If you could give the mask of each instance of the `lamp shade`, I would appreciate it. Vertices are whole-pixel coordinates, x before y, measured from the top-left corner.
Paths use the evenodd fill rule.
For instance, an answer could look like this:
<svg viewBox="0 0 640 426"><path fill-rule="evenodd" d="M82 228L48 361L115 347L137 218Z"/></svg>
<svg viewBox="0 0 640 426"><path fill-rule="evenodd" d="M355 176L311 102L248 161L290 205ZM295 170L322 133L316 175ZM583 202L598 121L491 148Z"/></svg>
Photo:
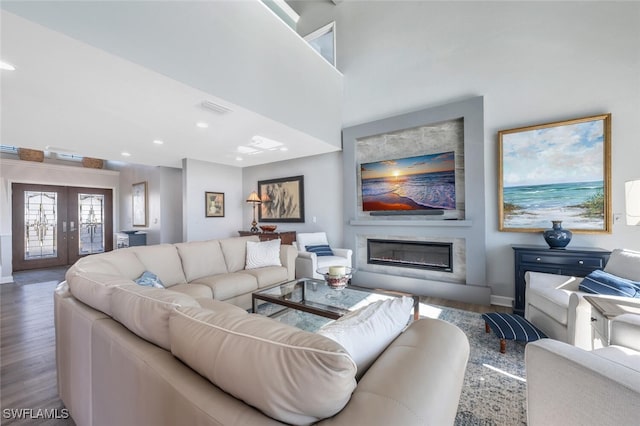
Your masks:
<svg viewBox="0 0 640 426"><path fill-rule="evenodd" d="M248 203L260 203L261 201L256 191L253 191L248 197L246 201Z"/></svg>
<svg viewBox="0 0 640 426"><path fill-rule="evenodd" d="M638 180L628 181L625 183L625 187L626 221L627 225L640 225L640 179L636 179Z"/></svg>

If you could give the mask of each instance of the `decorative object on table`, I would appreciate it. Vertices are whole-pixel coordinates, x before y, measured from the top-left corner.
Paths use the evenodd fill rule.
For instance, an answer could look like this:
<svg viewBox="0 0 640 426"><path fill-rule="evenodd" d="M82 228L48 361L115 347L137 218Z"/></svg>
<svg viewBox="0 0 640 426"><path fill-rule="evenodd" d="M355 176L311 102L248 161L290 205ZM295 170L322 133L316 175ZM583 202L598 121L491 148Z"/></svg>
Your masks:
<svg viewBox="0 0 640 426"><path fill-rule="evenodd" d="M25 148L18 148L18 156L20 160L39 162L43 162L44 158L44 152L40 150L29 149Z"/></svg>
<svg viewBox="0 0 640 426"><path fill-rule="evenodd" d="M83 157L81 161L84 168L89 168L102 169L104 165L104 161L101 159L94 158L88 157Z"/></svg>
<svg viewBox="0 0 640 426"><path fill-rule="evenodd" d="M256 191L253 191L248 197L246 201L248 203L252 204L253 216L253 220L251 224L250 232L255 233L259 231L257 226L256 215L256 209L257 205L261 204L261 201Z"/></svg>
<svg viewBox="0 0 640 426"><path fill-rule="evenodd" d="M258 181L258 200L262 203L259 212L259 220L262 222L304 222L304 176L295 176L286 178Z"/></svg>
<svg viewBox="0 0 640 426"><path fill-rule="evenodd" d="M625 182L625 200L626 220L626 224L634 226L640 225L640 179Z"/></svg>
<svg viewBox="0 0 640 426"><path fill-rule="evenodd" d="M205 192L205 217L224 217L225 214L224 209L224 193L218 192Z"/></svg>
<svg viewBox="0 0 640 426"><path fill-rule="evenodd" d="M500 231L521 232L539 232L545 229L545 218L550 216L564 221L566 226L579 233L612 233L611 194L611 113L595 116L507 130L499 131L499 227Z"/></svg>
<svg viewBox="0 0 640 426"><path fill-rule="evenodd" d="M323 276L328 286L334 289L342 289L346 287L353 274L355 270L352 268L344 266L332 266L320 268L316 271Z"/></svg>
<svg viewBox="0 0 640 426"><path fill-rule="evenodd" d="M553 249L559 249L564 248L568 245L571 240L572 236L572 232L562 227L562 221L558 220L552 221L552 228L543 231L543 236L548 245Z"/></svg>
<svg viewBox="0 0 640 426"><path fill-rule="evenodd" d="M140 231L136 230L122 230L124 231L119 231L121 232L128 235L133 235L137 233L138 232Z"/></svg>
<svg viewBox="0 0 640 426"><path fill-rule="evenodd" d="M262 231L263 232L270 233L274 232L277 228L277 225L260 225L259 227Z"/></svg>
<svg viewBox="0 0 640 426"><path fill-rule="evenodd" d="M132 226L144 227L148 226L148 216L147 212L148 208L147 193L147 181L132 184L132 208L133 212L132 221Z"/></svg>

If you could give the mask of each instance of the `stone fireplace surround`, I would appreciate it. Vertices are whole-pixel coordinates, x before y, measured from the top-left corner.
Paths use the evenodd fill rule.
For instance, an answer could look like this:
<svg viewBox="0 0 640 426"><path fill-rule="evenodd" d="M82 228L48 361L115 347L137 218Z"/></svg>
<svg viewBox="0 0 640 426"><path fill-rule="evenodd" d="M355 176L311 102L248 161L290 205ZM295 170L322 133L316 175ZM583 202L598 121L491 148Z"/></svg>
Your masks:
<svg viewBox="0 0 640 426"><path fill-rule="evenodd" d="M355 284L368 287L377 287L410 292L414 294L452 299L471 303L490 304L490 290L486 282L484 184L484 146L483 97L475 97L467 100L422 110L348 128L343 130L343 153L345 186L344 199L344 215L345 219L344 246L354 250L354 265L357 271L353 278ZM439 152L456 150L456 211L443 216L372 216L362 210L361 204L359 166L361 162L376 161ZM413 269L383 265L367 264L367 238L443 242L453 242L454 273L440 271Z"/></svg>

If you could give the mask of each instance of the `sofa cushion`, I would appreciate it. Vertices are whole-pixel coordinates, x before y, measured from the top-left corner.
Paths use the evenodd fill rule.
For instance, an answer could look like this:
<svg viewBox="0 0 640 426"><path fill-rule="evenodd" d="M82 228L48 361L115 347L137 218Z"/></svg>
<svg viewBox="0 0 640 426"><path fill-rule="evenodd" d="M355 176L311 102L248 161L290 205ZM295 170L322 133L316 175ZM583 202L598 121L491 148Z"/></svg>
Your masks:
<svg viewBox="0 0 640 426"><path fill-rule="evenodd" d="M72 274L68 274L67 279L70 290L74 297L86 304L112 317L112 308L111 297L114 289L119 286L124 285L135 285L131 280L121 276L96 273L83 272L77 270Z"/></svg>
<svg viewBox="0 0 640 426"><path fill-rule="evenodd" d="M145 266L146 270L152 271L158 276L166 287L181 283L185 283L186 279L183 272L182 263L175 246L170 244L159 244L161 245L142 246L132 247L136 255Z"/></svg>
<svg viewBox="0 0 640 426"><path fill-rule="evenodd" d="M202 277L219 274L228 273L227 269L222 251L218 240L213 240L209 241L205 241L181 243L175 244L182 262L184 273L188 283Z"/></svg>
<svg viewBox="0 0 640 426"><path fill-rule="evenodd" d="M261 268L245 270L242 273L251 275L255 277L257 281L258 288L268 287L269 286L284 282L288 280L288 272L286 268L281 266L270 266Z"/></svg>
<svg viewBox="0 0 640 426"><path fill-rule="evenodd" d="M344 266L351 267L350 259L344 257L336 256L321 256L317 258L317 264L318 268L334 266Z"/></svg>
<svg viewBox="0 0 640 426"><path fill-rule="evenodd" d="M587 275L582 281L579 286L580 290L588 293L627 297L635 298L636 297L640 297L640 283L619 277L601 270L595 270Z"/></svg>
<svg viewBox="0 0 640 426"><path fill-rule="evenodd" d="M592 352L597 355L629 368L637 372L640 372L640 364L638 352L633 349L621 346L612 345L594 350Z"/></svg>
<svg viewBox="0 0 640 426"><path fill-rule="evenodd" d="M213 313L202 308L189 308L181 307L173 311L170 318L171 351L177 357L223 390L253 406L272 418L291 424L309 424L336 414L346 405L356 385L355 377L356 367L352 359L340 345L325 337L298 329L262 316L235 312Z"/></svg>
<svg viewBox="0 0 640 426"><path fill-rule="evenodd" d="M413 298L403 296L403 297L377 301L371 304L345 315L337 320L322 327L318 333L331 339L342 345L356 362L358 369L357 373L360 378L375 360L396 337L400 334L407 324L410 318L410 313L413 308Z"/></svg>
<svg viewBox="0 0 640 426"><path fill-rule="evenodd" d="M280 247L281 243L280 239L268 240L270 241L259 242L247 241L245 270L271 266L281 266L280 255Z"/></svg>
<svg viewBox="0 0 640 426"><path fill-rule="evenodd" d="M614 249L611 254L610 258L604 269L607 272L623 278L636 281L640 281L640 252L624 249Z"/></svg>
<svg viewBox="0 0 640 426"><path fill-rule="evenodd" d="M185 294L197 299L200 298L212 298L213 294L211 288L208 286L203 284L189 283L185 283L181 284L172 285L170 290Z"/></svg>
<svg viewBox="0 0 640 426"><path fill-rule="evenodd" d="M211 288L212 292L214 298L220 300L226 300L242 294L253 292L258 288L256 277L250 274L242 272L235 273L230 273L206 277L196 280L191 284L199 284L206 285Z"/></svg>
<svg viewBox="0 0 640 426"><path fill-rule="evenodd" d="M133 250L126 248L96 255L87 256L80 259L67 271L67 275L72 273L78 268L83 272L94 272L109 275L118 275L132 280L140 276L146 270L145 266L138 258ZM65 279L69 279L68 275Z"/></svg>
<svg viewBox="0 0 640 426"><path fill-rule="evenodd" d="M169 324L169 316L171 311L178 306L200 306L196 300L187 295L169 290L133 285L127 285L114 288L112 296L112 317L140 337L165 349L170 351Z"/></svg>
<svg viewBox="0 0 640 426"><path fill-rule="evenodd" d="M228 272L236 272L245 269L246 251L246 245L247 241L259 242L258 236L250 236L246 237L238 237L219 240L224 257Z"/></svg>

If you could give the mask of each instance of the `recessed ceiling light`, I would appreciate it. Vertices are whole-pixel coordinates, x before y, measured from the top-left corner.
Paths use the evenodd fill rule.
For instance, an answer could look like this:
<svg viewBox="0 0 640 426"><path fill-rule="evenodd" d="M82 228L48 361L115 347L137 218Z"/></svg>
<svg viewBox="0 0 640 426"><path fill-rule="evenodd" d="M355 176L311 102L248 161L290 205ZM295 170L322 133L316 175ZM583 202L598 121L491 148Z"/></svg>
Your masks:
<svg viewBox="0 0 640 426"><path fill-rule="evenodd" d="M126 157L130 157L132 155L128 152L121 152L121 155Z"/></svg>
<svg viewBox="0 0 640 426"><path fill-rule="evenodd" d="M8 70L11 71L15 70L15 66L12 65L12 64L2 61L0 61L0 69L4 70Z"/></svg>
<svg viewBox="0 0 640 426"><path fill-rule="evenodd" d="M197 122L196 125L197 127L202 128L207 128L209 127L208 123L204 122Z"/></svg>
<svg viewBox="0 0 640 426"><path fill-rule="evenodd" d="M153 143L157 145L161 145L165 143L161 140L157 139L152 141L154 142Z"/></svg>

